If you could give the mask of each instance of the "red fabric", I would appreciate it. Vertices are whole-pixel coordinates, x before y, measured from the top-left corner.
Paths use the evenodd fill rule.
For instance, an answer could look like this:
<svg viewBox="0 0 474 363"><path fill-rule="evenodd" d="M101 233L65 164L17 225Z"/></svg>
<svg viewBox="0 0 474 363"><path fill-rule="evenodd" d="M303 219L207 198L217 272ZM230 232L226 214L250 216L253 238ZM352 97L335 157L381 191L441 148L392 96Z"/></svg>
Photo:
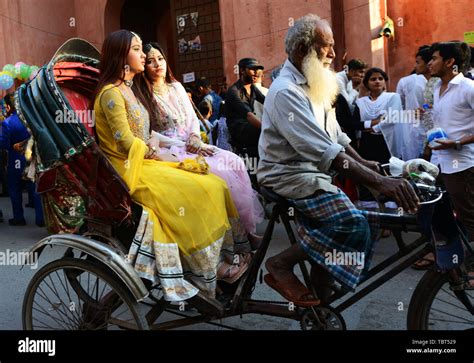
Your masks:
<svg viewBox="0 0 474 363"><path fill-rule="evenodd" d="M69 102L74 111L85 111L89 110L89 101L86 97L79 93L75 91L65 87L61 87L62 92ZM94 125L92 118L91 120L92 112L79 112L77 113L82 123L85 127L91 136L95 136L95 132L92 126Z"/></svg>
<svg viewBox="0 0 474 363"><path fill-rule="evenodd" d="M350 179L342 177L343 176L337 175L333 180L333 184L342 190L349 198L353 203L359 200L358 190L357 188L357 184Z"/></svg>

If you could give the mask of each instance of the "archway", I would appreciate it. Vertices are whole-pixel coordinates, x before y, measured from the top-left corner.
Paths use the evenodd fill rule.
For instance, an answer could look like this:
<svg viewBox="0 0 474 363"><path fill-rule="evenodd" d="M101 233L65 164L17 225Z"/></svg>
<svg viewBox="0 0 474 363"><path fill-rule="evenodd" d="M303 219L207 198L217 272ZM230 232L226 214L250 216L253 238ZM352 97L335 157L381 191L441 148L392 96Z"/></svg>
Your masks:
<svg viewBox="0 0 474 363"><path fill-rule="evenodd" d="M120 18L120 28L134 31L140 35L144 43L152 41L157 42L163 47L167 55L168 61L172 69L176 69L174 49L173 46L173 27L171 12L170 0L148 1L150 0L125 0L121 9Z"/></svg>
<svg viewBox="0 0 474 363"><path fill-rule="evenodd" d="M171 68L179 81L183 81L183 75L193 73L196 80L200 77L205 77L209 79L215 88L220 84L224 76L219 4L218 0L118 0L108 0L105 10L104 27L105 35L119 29L127 29L139 33L144 42L156 41L164 48ZM178 42L192 43L194 40L196 47L188 47L185 52L178 48ZM186 17L185 27L178 32L177 17ZM198 18L191 18L195 14Z"/></svg>

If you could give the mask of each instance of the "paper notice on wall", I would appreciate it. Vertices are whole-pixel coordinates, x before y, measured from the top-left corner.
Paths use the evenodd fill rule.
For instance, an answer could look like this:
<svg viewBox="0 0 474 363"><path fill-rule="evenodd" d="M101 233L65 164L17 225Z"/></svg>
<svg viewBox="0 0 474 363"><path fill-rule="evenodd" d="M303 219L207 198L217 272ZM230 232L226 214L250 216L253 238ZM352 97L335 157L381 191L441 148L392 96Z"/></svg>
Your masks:
<svg viewBox="0 0 474 363"><path fill-rule="evenodd" d="M192 12L194 13L190 13L189 15L194 26L197 27L198 23L199 16L198 12Z"/></svg>
<svg viewBox="0 0 474 363"><path fill-rule="evenodd" d="M474 44L474 31L469 31L471 32L465 32L464 35L464 42L468 44Z"/></svg>
<svg viewBox="0 0 474 363"><path fill-rule="evenodd" d="M197 51L201 51L201 42L199 34L198 36L194 37L196 38L188 42L188 45L191 50Z"/></svg>
<svg viewBox="0 0 474 363"><path fill-rule="evenodd" d="M190 83L195 81L195 73L193 72L189 72L191 73L186 73L182 75L183 79L183 83Z"/></svg>
<svg viewBox="0 0 474 363"><path fill-rule="evenodd" d="M186 53L189 49L189 46L187 41L183 38L182 38L178 40L178 50L180 54Z"/></svg>
<svg viewBox="0 0 474 363"><path fill-rule="evenodd" d="M177 16L177 28L178 34L182 33L184 31L186 24L186 20L188 16L188 14L185 14Z"/></svg>

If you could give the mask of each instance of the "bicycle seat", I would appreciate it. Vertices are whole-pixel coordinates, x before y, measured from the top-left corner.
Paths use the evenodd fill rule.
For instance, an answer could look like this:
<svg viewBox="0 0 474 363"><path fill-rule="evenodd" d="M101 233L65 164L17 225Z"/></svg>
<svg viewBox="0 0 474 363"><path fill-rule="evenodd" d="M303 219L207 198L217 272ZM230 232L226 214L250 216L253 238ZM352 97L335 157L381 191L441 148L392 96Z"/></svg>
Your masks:
<svg viewBox="0 0 474 363"><path fill-rule="evenodd" d="M265 198L265 200L269 202L273 202L286 207L289 203L287 199L281 196L274 192L271 188L265 187L260 187L260 191L261 195Z"/></svg>

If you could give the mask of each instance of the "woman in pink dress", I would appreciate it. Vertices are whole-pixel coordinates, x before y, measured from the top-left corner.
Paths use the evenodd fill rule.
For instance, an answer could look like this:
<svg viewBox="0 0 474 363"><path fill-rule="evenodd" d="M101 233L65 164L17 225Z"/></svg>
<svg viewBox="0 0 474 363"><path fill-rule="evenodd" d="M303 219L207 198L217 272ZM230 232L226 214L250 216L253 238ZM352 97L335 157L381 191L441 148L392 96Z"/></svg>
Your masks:
<svg viewBox="0 0 474 363"><path fill-rule="evenodd" d="M156 142L164 159L176 157L179 161L189 158L194 158L198 155L203 155L210 168L210 172L224 179L227 183L245 229L252 245L258 244L259 240L255 234L257 224L263 220L263 209L251 185L246 166L242 159L234 153L211 146L203 143L200 136L200 124L184 87L174 77L167 62L163 51L157 43L151 43L144 46L146 57L145 72L134 78L134 86L152 99L156 109L150 111L157 114L157 124L152 126L152 137Z"/></svg>

